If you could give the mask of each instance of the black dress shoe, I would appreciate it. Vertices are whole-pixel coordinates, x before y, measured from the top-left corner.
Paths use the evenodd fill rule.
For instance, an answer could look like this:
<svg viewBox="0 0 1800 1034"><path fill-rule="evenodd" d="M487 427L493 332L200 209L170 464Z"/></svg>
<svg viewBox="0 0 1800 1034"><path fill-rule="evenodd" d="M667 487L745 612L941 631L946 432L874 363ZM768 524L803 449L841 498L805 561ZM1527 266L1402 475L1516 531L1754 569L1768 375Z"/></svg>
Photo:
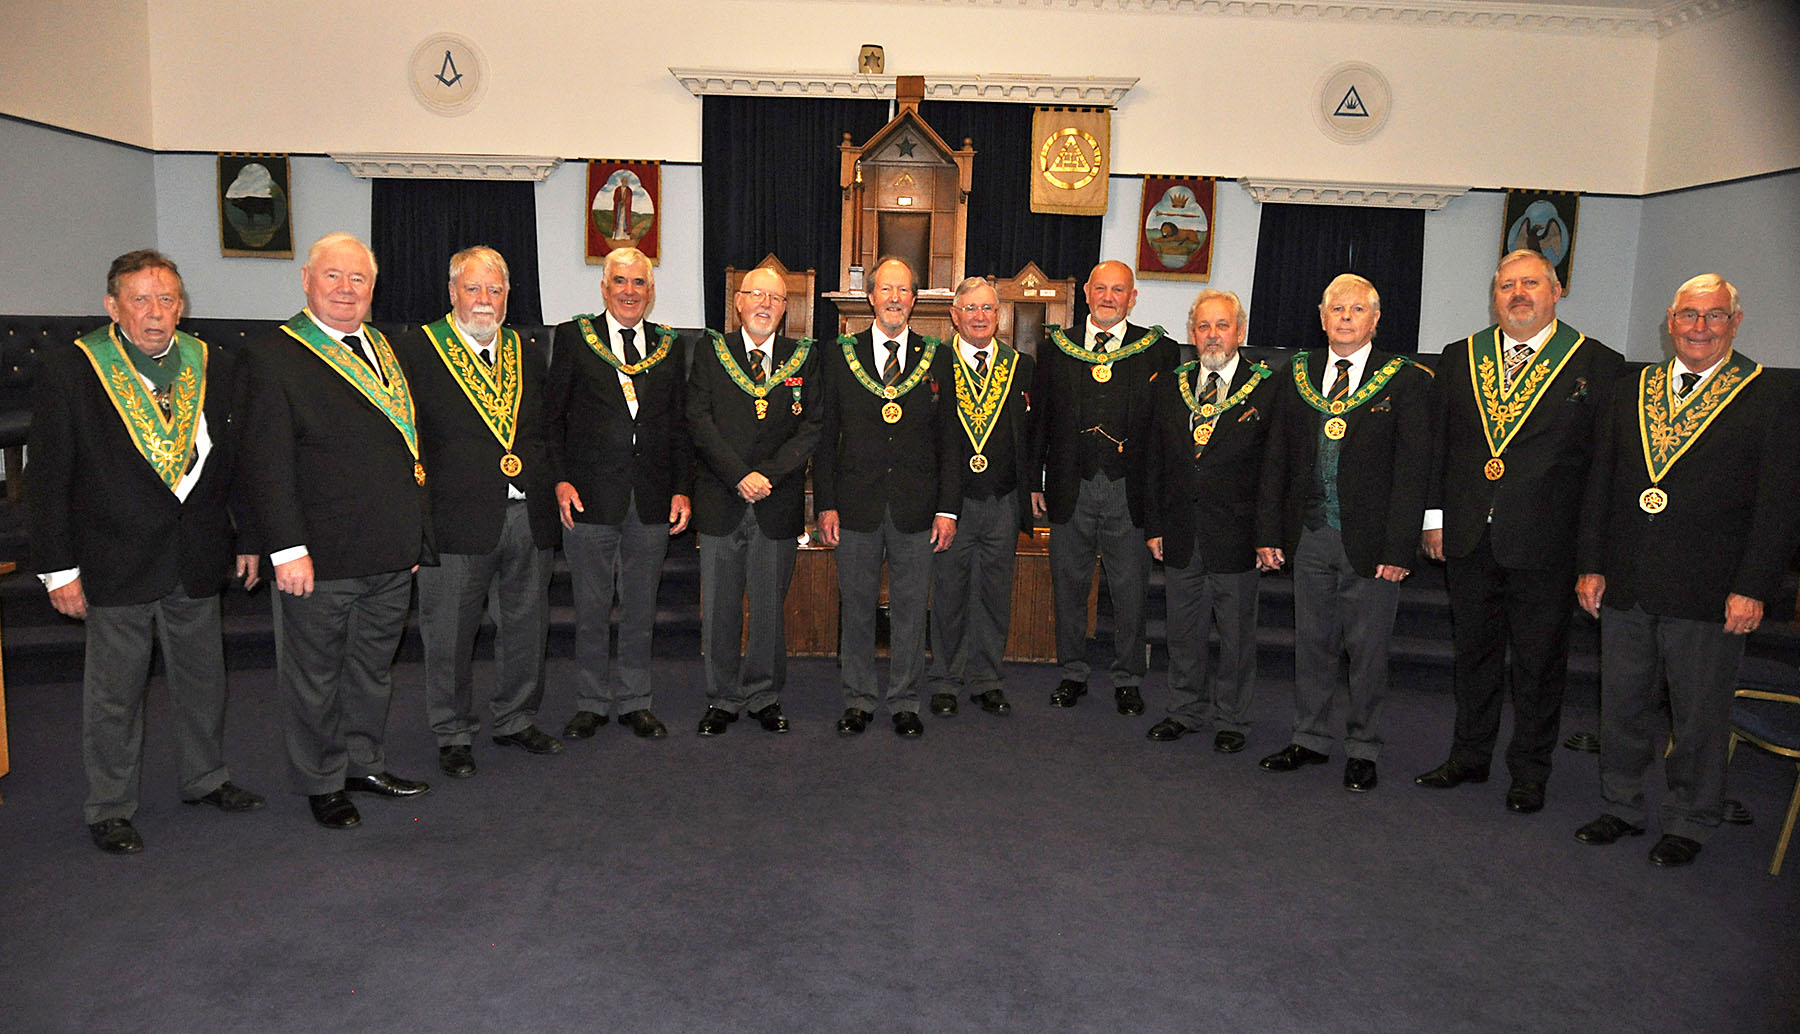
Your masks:
<svg viewBox="0 0 1800 1034"><path fill-rule="evenodd" d="M345 778L345 792L361 792L389 798L403 798L422 795L430 792L429 783L404 779L387 772Z"/></svg>
<svg viewBox="0 0 1800 1034"><path fill-rule="evenodd" d="M1578 829L1574 835L1578 841L1592 845L1609 845L1626 836L1641 836L1645 831L1644 827L1634 825L1612 814L1603 814L1596 819Z"/></svg>
<svg viewBox="0 0 1800 1034"><path fill-rule="evenodd" d="M788 718L781 712L779 702L772 703L761 709L750 713L761 725L764 730L773 733L785 733L789 731L790 725Z"/></svg>
<svg viewBox="0 0 1800 1034"><path fill-rule="evenodd" d="M924 731L924 726L916 712L899 712L892 715L892 719L894 730L897 735L904 738L921 738Z"/></svg>
<svg viewBox="0 0 1800 1034"><path fill-rule="evenodd" d="M1134 686L1115 687L1115 702L1118 713L1125 716L1141 716L1145 711L1145 705L1138 687Z"/></svg>
<svg viewBox="0 0 1800 1034"><path fill-rule="evenodd" d="M730 724L738 720L737 714L714 706L709 706L698 724L697 734L704 737L712 737L722 735L727 731Z"/></svg>
<svg viewBox="0 0 1800 1034"><path fill-rule="evenodd" d="M343 791L317 795L309 795L308 800L312 814L318 824L326 828L335 829L344 829L354 827L360 824L360 816L356 808Z"/></svg>
<svg viewBox="0 0 1800 1034"><path fill-rule="evenodd" d="M958 712L958 700L956 694L946 693L933 693L929 701L929 710L934 716L943 717L955 716Z"/></svg>
<svg viewBox="0 0 1800 1034"><path fill-rule="evenodd" d="M1490 770L1484 766L1471 766L1452 761L1447 761L1428 772L1415 777L1415 785L1435 789L1449 789L1465 783L1479 784L1487 782Z"/></svg>
<svg viewBox="0 0 1800 1034"><path fill-rule="evenodd" d="M1001 689L995 689L971 695L971 701L979 705L983 711L991 714L1004 716L1010 714L1012 707Z"/></svg>
<svg viewBox="0 0 1800 1034"><path fill-rule="evenodd" d="M837 730L840 735L847 736L859 735L865 731L872 716L870 712L855 708L847 708L837 723Z"/></svg>
<svg viewBox="0 0 1800 1034"><path fill-rule="evenodd" d="M1260 760L1258 765L1265 770L1276 772L1291 772L1303 766L1324 764L1329 760L1329 756L1291 742L1281 750Z"/></svg>
<svg viewBox="0 0 1800 1034"><path fill-rule="evenodd" d="M1676 867L1690 865L1702 848L1702 844L1689 838L1671 834L1663 834L1648 855L1650 863L1660 867Z"/></svg>
<svg viewBox="0 0 1800 1034"><path fill-rule="evenodd" d="M184 800L184 803L192 805L209 804L225 812L242 813L256 810L265 806L266 800L263 796L237 786L230 781L226 781L209 793L198 798Z"/></svg>
<svg viewBox="0 0 1800 1034"><path fill-rule="evenodd" d="M517 747L536 755L551 755L563 752L564 746L562 742L533 726L528 726L514 733L505 735L497 735L491 738L496 745Z"/></svg>
<svg viewBox="0 0 1800 1034"><path fill-rule="evenodd" d="M1087 684L1068 679L1062 679L1053 691L1050 701L1050 706L1058 708L1073 708L1081 697L1087 693Z"/></svg>
<svg viewBox="0 0 1800 1034"><path fill-rule="evenodd" d="M439 747L438 766L444 775L454 778L467 778L477 774L471 747L465 744L455 744Z"/></svg>
<svg viewBox="0 0 1800 1034"><path fill-rule="evenodd" d="M1377 766L1373 760L1358 758L1349 758L1346 763L1344 775L1344 787L1351 792L1366 792L1376 787L1378 781Z"/></svg>
<svg viewBox="0 0 1800 1034"><path fill-rule="evenodd" d="M562 731L562 736L566 739L583 739L590 738L596 734L597 730L607 724L609 720L608 716L593 712L582 710L575 713L566 723Z"/></svg>
<svg viewBox="0 0 1800 1034"><path fill-rule="evenodd" d="M1177 740L1187 733L1194 731L1173 718L1164 718L1150 728L1146 734L1147 739L1159 742L1172 742Z"/></svg>
<svg viewBox="0 0 1800 1034"><path fill-rule="evenodd" d="M664 738L667 734L667 730L663 723L648 709L638 709L619 715L620 725L627 727L639 738Z"/></svg>
<svg viewBox="0 0 1800 1034"><path fill-rule="evenodd" d="M1235 753L1240 752L1246 747L1246 738L1243 733L1232 730L1221 730L1216 733L1214 741L1214 751L1221 753Z"/></svg>
<svg viewBox="0 0 1800 1034"><path fill-rule="evenodd" d="M1520 780L1514 779L1505 798L1505 806L1508 811L1521 814L1529 814L1541 811L1545 805L1546 785L1545 781Z"/></svg>
<svg viewBox="0 0 1800 1034"><path fill-rule="evenodd" d="M88 825L91 837L96 847L105 852L115 854L133 854L141 852L144 846L141 837L127 818L114 817Z"/></svg>

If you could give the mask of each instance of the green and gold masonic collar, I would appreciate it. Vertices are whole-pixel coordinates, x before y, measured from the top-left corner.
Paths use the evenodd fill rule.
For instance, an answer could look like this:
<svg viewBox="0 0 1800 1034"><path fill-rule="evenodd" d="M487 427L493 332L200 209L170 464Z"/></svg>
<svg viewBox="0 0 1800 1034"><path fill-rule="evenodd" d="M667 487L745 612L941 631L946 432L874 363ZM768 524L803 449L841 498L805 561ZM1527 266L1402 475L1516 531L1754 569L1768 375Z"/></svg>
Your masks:
<svg viewBox="0 0 1800 1034"><path fill-rule="evenodd" d="M136 347L120 338L116 323L83 336L76 343L90 361L135 447L172 492L179 485L194 449L206 391L205 375L209 356L208 347L198 339L176 330L172 347L177 350L180 364L168 390L169 413L166 417L125 350Z"/></svg>
<svg viewBox="0 0 1800 1034"><path fill-rule="evenodd" d="M348 382L386 416L400 434L415 461L414 476L419 485L425 484L425 472L420 457L415 411L406 379L389 342L374 326L364 323L358 331L374 351L386 383L382 383L361 357L352 354L350 348L339 339L327 334L307 308L283 324L283 330L306 347Z"/></svg>

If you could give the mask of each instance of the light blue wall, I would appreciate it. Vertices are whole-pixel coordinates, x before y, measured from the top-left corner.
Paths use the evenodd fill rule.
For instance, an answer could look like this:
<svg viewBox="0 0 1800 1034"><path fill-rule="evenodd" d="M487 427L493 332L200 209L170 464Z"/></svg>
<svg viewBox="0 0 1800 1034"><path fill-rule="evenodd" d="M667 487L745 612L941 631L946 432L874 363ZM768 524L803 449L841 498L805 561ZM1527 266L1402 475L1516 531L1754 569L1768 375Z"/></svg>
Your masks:
<svg viewBox="0 0 1800 1034"><path fill-rule="evenodd" d="M1735 344L1754 359L1775 366L1800 367L1800 170L1783 174L1645 199L1635 263L1636 302L1632 311L1630 359L1659 360L1671 354L1664 329L1665 313L1676 288L1693 275L1718 272L1737 287L1746 313Z"/></svg>
<svg viewBox="0 0 1800 1034"><path fill-rule="evenodd" d="M0 312L54 315L83 315L102 312L105 273L112 259L123 252L159 244L152 156L148 152L0 117L0 271Z"/></svg>

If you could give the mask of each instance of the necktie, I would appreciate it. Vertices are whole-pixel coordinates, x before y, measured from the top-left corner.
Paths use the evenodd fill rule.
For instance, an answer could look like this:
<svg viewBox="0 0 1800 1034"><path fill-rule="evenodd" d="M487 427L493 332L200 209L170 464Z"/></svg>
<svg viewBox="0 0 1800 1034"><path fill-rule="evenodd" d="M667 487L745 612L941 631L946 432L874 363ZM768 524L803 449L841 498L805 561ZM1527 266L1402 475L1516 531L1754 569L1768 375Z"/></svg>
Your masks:
<svg viewBox="0 0 1800 1034"><path fill-rule="evenodd" d="M1113 336L1109 331L1097 331L1094 338L1095 346L1094 350L1103 354L1108 351L1107 345L1111 340Z"/></svg>
<svg viewBox="0 0 1800 1034"><path fill-rule="evenodd" d="M1201 406L1217 405L1220 395L1221 379L1218 371L1209 371L1199 401ZM1205 417L1194 413L1192 430L1196 430L1203 424L1213 423L1217 418L1217 413L1212 417ZM1197 442L1195 454L1197 460L1204 449L1204 445Z"/></svg>
<svg viewBox="0 0 1800 1034"><path fill-rule="evenodd" d="M1347 397L1350 392L1349 374L1353 363L1348 359L1338 359L1336 365L1337 374L1328 401L1335 401Z"/></svg>
<svg viewBox="0 0 1800 1034"><path fill-rule="evenodd" d="M1509 385L1515 381L1531 358L1534 352L1533 348L1528 345L1521 344L1510 352L1506 359L1505 378L1505 384Z"/></svg>
<svg viewBox="0 0 1800 1034"><path fill-rule="evenodd" d="M622 328L619 332L622 343L622 354L626 365L634 365L641 361L641 355L635 344L636 328Z"/></svg>
<svg viewBox="0 0 1800 1034"><path fill-rule="evenodd" d="M764 350L756 348L752 348L747 351L751 367L749 372L751 381L755 384L760 384L766 379L766 372L763 365Z"/></svg>
<svg viewBox="0 0 1800 1034"><path fill-rule="evenodd" d="M493 365L493 354L488 346L482 345L477 347L477 354L483 366L491 370Z"/></svg>
<svg viewBox="0 0 1800 1034"><path fill-rule="evenodd" d="M1682 382L1677 394L1677 400L1686 400L1693 391L1701 376L1691 372L1684 372L1680 375Z"/></svg>
<svg viewBox="0 0 1800 1034"><path fill-rule="evenodd" d="M362 341L359 335L353 334L345 336L342 340L345 346L375 374L378 380L382 379L381 372L362 347Z"/></svg>
<svg viewBox="0 0 1800 1034"><path fill-rule="evenodd" d="M889 386L893 385L900 379L901 367L899 356L899 343L895 341L886 342L888 351L887 357L883 367L883 384Z"/></svg>
<svg viewBox="0 0 1800 1034"><path fill-rule="evenodd" d="M979 350L975 353L976 363L975 371L978 385L984 385L988 371L987 358L987 350Z"/></svg>

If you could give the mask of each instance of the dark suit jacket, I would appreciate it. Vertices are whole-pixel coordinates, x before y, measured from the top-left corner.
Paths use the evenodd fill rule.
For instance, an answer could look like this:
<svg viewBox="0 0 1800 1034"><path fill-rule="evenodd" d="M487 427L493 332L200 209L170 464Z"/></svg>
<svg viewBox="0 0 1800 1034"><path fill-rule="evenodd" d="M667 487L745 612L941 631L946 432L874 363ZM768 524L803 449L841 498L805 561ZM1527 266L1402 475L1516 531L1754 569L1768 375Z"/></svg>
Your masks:
<svg viewBox="0 0 1800 1034"><path fill-rule="evenodd" d="M1726 596L1734 593L1765 602L1773 600L1796 548L1800 470L1800 420L1796 416L1797 395L1784 371L1764 370L1720 413L1660 482L1668 497L1667 508L1655 516L1642 511L1638 497L1650 484L1639 431L1639 374L1630 372L1620 379L1599 429L1599 439L1583 503L1577 558L1578 571L1606 576L1603 604L1620 610L1638 606L1655 615L1723 623Z"/></svg>
<svg viewBox="0 0 1800 1034"><path fill-rule="evenodd" d="M1572 563L1579 509L1594 448L1595 429L1624 363L1621 355L1589 337L1567 361L1503 453L1504 475L1499 481L1488 481L1483 470L1490 456L1472 380L1467 340L1447 344L1437 365L1434 448L1427 507L1444 510L1444 548L1447 556L1464 557L1474 549L1485 529L1491 531L1491 550L1501 566L1522 569L1555 569ZM1493 327L1477 335L1483 341L1491 340Z"/></svg>
<svg viewBox="0 0 1800 1034"><path fill-rule="evenodd" d="M958 514L962 493L952 432L957 432L953 372L953 346L940 342L926 378L898 401L903 413L898 423L887 424L880 415L886 401L868 391L852 373L839 342L821 343L825 388L821 439L813 463L815 511L837 510L842 527L859 532L874 532L890 508L897 531L909 534L930 531L935 513ZM876 358L872 330L855 335L855 351L867 376L879 383L882 359ZM925 354L920 334L910 333L902 362L903 378L912 374Z"/></svg>
<svg viewBox="0 0 1800 1034"><path fill-rule="evenodd" d="M702 534L727 535L737 527L747 504L738 496L736 486L749 472L760 472L772 482L771 496L755 505L758 527L770 538L799 536L805 525L805 487L807 463L819 442L822 424L821 346L816 345L787 384L777 384L769 391L766 419L756 419L754 399L729 378L709 335L698 342L692 362L687 408L697 461L694 480L693 525ZM776 370L794 354L796 340L775 336L770 370ZM741 331L725 334L725 343L741 368L747 362ZM794 413L796 391L801 412Z"/></svg>
<svg viewBox="0 0 1800 1034"><path fill-rule="evenodd" d="M1072 515L1079 488L1083 427L1079 424L1082 395L1098 387L1091 377L1091 365L1068 355L1048 340L1039 352L1031 393L1033 404L1030 455L1024 466L1033 473L1023 479L1031 490L1044 490L1051 523L1065 523ZM1165 336L1146 350L1113 364L1113 378L1128 387L1123 424L1114 434L1129 436L1147 402L1151 375L1176 367L1179 343ZM1141 493L1136 484L1128 484L1134 521L1142 524ZM1145 328L1126 322L1122 339L1128 344L1144 336ZM1127 471L1136 469L1135 442L1126 441ZM1074 327L1070 336L1078 341L1083 327ZM1128 483L1139 480L1128 473Z"/></svg>
<svg viewBox="0 0 1800 1034"><path fill-rule="evenodd" d="M543 444L545 358L529 339L522 341L522 381L513 452L523 464L519 477L508 479L499 469L504 450L445 363L425 330L412 327L390 339L405 369L417 413L423 462L429 474L427 485L438 551L459 554L487 554L497 546L508 503L509 481L526 494L533 539L539 548L553 548L559 540L554 484Z"/></svg>
<svg viewBox="0 0 1800 1034"><path fill-rule="evenodd" d="M211 446L203 472L185 501L180 501L138 451L86 355L72 343L44 350L35 389L25 482L32 568L40 574L80 567L83 594L90 604L101 606L141 605L161 598L179 586L192 598L214 597L232 570L233 536L229 507L237 430L232 411L234 378L230 355L209 346L204 410Z"/></svg>
<svg viewBox="0 0 1800 1034"><path fill-rule="evenodd" d="M1150 401L1139 435L1144 447L1143 459L1146 538L1163 538L1163 560L1169 567L1186 568L1192 561L1197 534L1204 536L1198 560L1206 573L1238 573L1254 568L1256 509L1263 455L1280 374L1267 375L1244 401L1221 415L1201 458L1195 461L1189 409L1180 392L1180 377L1185 376L1197 398L1204 382L1205 370L1196 364L1191 370L1159 375L1151 386ZM1227 398L1251 379L1253 368L1249 358L1241 356L1227 391Z"/></svg>
<svg viewBox="0 0 1800 1034"><path fill-rule="evenodd" d="M1341 441L1338 483L1344 550L1353 568L1363 577L1373 577L1379 564L1413 569L1418 549L1430 461L1432 374L1414 363L1403 366L1375 397L1345 414L1346 434ZM1292 362L1276 375L1274 417L1261 475L1256 536L1257 546L1284 548L1291 557L1302 533L1305 506L1315 480L1318 440L1325 417L1302 399L1294 385ZM1328 349L1308 350L1308 375L1317 391L1332 360ZM1363 384L1392 358L1392 354L1373 348L1363 371Z"/></svg>
<svg viewBox="0 0 1800 1034"><path fill-rule="evenodd" d="M1009 436L1015 457L1017 481L1015 491L1020 532L1031 533L1035 522L1030 500L1031 491L1036 490L1038 473L1032 462L1029 437L1032 415L1030 388L1034 380L1036 361L1031 355L1020 352L1012 383L999 415L1000 425L992 434ZM958 473L960 494L967 497L970 484L979 476L970 470L967 464L975 451L952 408L953 433L952 437L954 458ZM944 389L951 395L950 404L954 406L954 380ZM953 339L945 347L953 347ZM956 361L952 350L951 361Z"/></svg>
<svg viewBox="0 0 1800 1034"><path fill-rule="evenodd" d="M279 327L241 349L244 426L240 459L244 506L264 548L270 552L305 544L313 561L315 579L334 580L401 571L435 559L427 489L415 483L414 460L398 430L382 412L324 360Z"/></svg>
<svg viewBox="0 0 1800 1034"><path fill-rule="evenodd" d="M578 523L617 525L625 520L628 501L635 496L638 519L648 524L668 523L672 495L693 496L694 456L686 411L686 344L677 338L668 355L655 366L633 377L639 412L632 417L617 370L599 357L585 339L578 324L571 320L557 327L548 381L547 432L552 482L568 481L580 495L585 509L573 515ZM644 321L639 346L653 351L660 326ZM607 333L604 313L593 321L597 334Z"/></svg>

